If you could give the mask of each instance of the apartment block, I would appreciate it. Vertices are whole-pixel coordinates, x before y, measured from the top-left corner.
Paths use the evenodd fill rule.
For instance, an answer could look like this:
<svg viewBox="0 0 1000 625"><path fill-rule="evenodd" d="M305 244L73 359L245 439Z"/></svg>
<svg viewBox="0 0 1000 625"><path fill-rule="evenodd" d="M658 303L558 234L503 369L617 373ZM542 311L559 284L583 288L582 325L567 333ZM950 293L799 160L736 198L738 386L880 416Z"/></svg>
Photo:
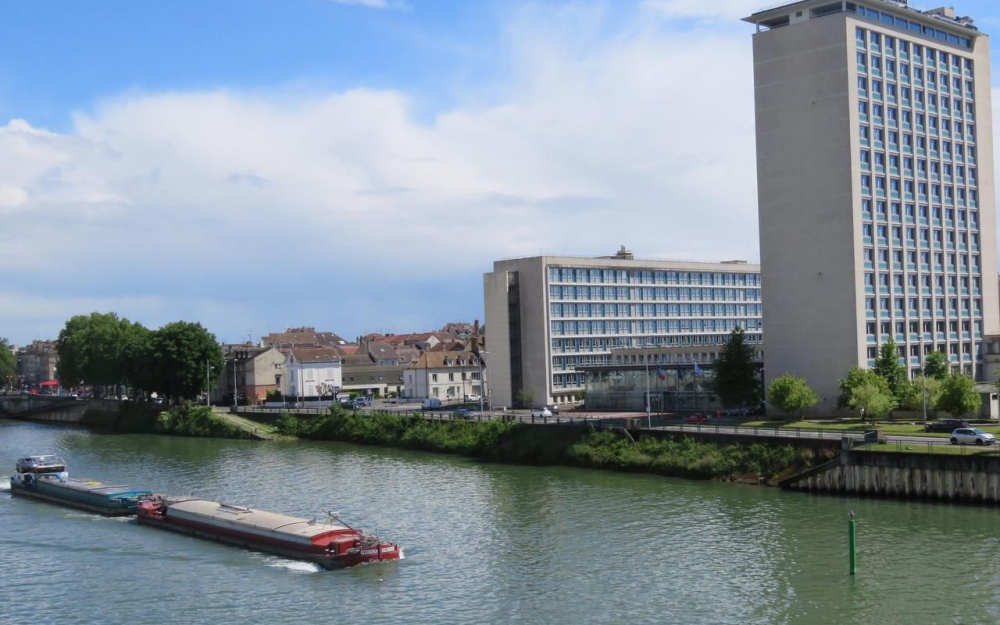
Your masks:
<svg viewBox="0 0 1000 625"><path fill-rule="evenodd" d="M838 382L852 366L872 366L880 346L891 338L897 343L900 361L914 374L932 349L946 353L954 369L982 378L982 339L999 331L989 41L968 17L956 16L953 9L915 10L904 0L833 1L807 0L764 10L744 19L758 27L753 39L761 270L765 276L762 299L767 311L766 377L769 381L787 372L805 377L821 396L820 412L834 409Z"/></svg>

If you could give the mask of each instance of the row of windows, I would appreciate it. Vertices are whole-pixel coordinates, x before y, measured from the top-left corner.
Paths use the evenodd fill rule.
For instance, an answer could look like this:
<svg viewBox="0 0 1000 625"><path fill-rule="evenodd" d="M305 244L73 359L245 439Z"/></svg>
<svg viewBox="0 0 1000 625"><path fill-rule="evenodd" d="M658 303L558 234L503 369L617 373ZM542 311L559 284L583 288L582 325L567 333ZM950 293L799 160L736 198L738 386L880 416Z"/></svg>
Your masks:
<svg viewBox="0 0 1000 625"><path fill-rule="evenodd" d="M550 308L550 316L554 318L626 317L711 316L760 316L762 312L762 304L645 304L641 305L619 304L569 304L551 303Z"/></svg>
<svg viewBox="0 0 1000 625"><path fill-rule="evenodd" d="M946 314L945 304L947 304L947 315L956 315L960 305L963 312L968 313L971 305L977 317L981 315L981 298L961 298L953 297L949 298L939 297L935 298L927 297L920 298L916 297L898 297L894 298L886 297L877 298L873 297L866 297L865 303L866 311L874 312L877 301L879 311L888 312L893 307L897 314L903 314L904 308L912 314L916 313L918 309L928 313L932 310L932 304L936 304L934 311L941 316Z"/></svg>
<svg viewBox="0 0 1000 625"><path fill-rule="evenodd" d="M940 226L944 216L944 225L948 227L968 228L972 229L971 240L976 247L979 243L979 237L976 232L979 226L978 211L974 210L943 208L939 206L918 205L911 203L887 202L880 200L874 202L875 210L874 217L879 220L886 221L891 211L892 222L901 222L904 211L907 223L913 223L919 215L920 225L926 225L930 217L934 226ZM866 219L872 219L872 199L864 198L861 203L862 217Z"/></svg>
<svg viewBox="0 0 1000 625"><path fill-rule="evenodd" d="M890 233L895 245L902 245L904 231L907 247L916 247L919 233L919 247L930 247L932 239L935 248L941 248L946 242L948 249L955 249L957 239L959 248L965 251L967 243L967 233L959 232L957 237L955 230L946 230L925 228L890 226L880 224L864 223L862 227L862 235L870 239L875 235L881 244L885 245ZM975 246L978 246L978 234L973 234ZM870 240L864 242L871 244Z"/></svg>
<svg viewBox="0 0 1000 625"><path fill-rule="evenodd" d="M748 273L700 272L677 271L623 270L555 267L549 266L549 282L605 284L664 284L732 286L760 286L760 274Z"/></svg>
<svg viewBox="0 0 1000 625"><path fill-rule="evenodd" d="M877 275L877 279L879 287L887 287L891 286L902 289L905 281L907 287L913 289L917 288L919 279L919 285L925 289L930 289L932 282L937 289L944 289L946 284L950 290L960 287L964 290L968 290L970 283L975 291L979 291L981 282L979 277L970 278L966 276L951 276L938 275L932 276L927 274L917 275L912 273L908 274L896 273L891 274L882 272ZM876 281L876 274L868 272L864 274L864 285L869 286L874 286Z"/></svg>
<svg viewBox="0 0 1000 625"><path fill-rule="evenodd" d="M940 351L956 357L959 352L959 343L952 343L946 347L943 345L933 345L929 344L925 345L922 351L925 356L933 351ZM961 353L970 358L974 352L978 357L981 351L979 345L966 342L961 344ZM878 354L878 348L874 346L867 347L868 359L877 358ZM921 356L921 348L915 345L910 347L909 351L911 357L917 357ZM900 356L905 358L907 350L903 347L898 347L897 350Z"/></svg>
<svg viewBox="0 0 1000 625"><path fill-rule="evenodd" d="M891 336L894 329L896 335L913 334L930 334L934 332L941 334L947 331L955 335L961 327L962 332L967 334L974 328L977 335L981 334L983 322L964 320L960 322L956 320L946 321L942 320L930 321L911 321L910 322L898 321L894 324L890 322L866 322L866 332L869 338L877 336L876 331L881 335L887 337Z"/></svg>
<svg viewBox="0 0 1000 625"><path fill-rule="evenodd" d="M710 301L760 301L761 291L755 288L741 289L697 288L635 287L549 286L550 300L607 300L630 301L689 301L693 300Z"/></svg>
<svg viewBox="0 0 1000 625"><path fill-rule="evenodd" d="M552 336L581 335L625 335L703 332L730 332L740 326L748 331L762 329L761 319L679 319L670 320L628 321L624 320L610 321L551 321L551 332Z"/></svg>
<svg viewBox="0 0 1000 625"><path fill-rule="evenodd" d="M692 335L685 335L631 337L555 338L551 340L551 353L608 352L617 348L635 348L639 347L650 348L687 346L692 345L724 345L728 340L728 335L715 334L705 335ZM763 335L758 331L747 331L744 340L749 344L761 344Z"/></svg>
<svg viewBox="0 0 1000 625"><path fill-rule="evenodd" d="M973 43L970 38L954 34L911 20L890 13L858 5L857 10L858 15L872 19L879 20L882 24L892 26L954 45L971 48ZM907 54L912 50L913 57L918 57L924 52L931 62L935 57L935 49L915 43L909 42L876 32L857 27L856 36L859 46L866 45L866 39L873 48L884 47L887 53L894 53L898 42L898 49L901 54ZM936 51L941 63L947 64L949 57L956 58L964 58L942 51ZM971 60L967 66L971 71Z"/></svg>
<svg viewBox="0 0 1000 625"><path fill-rule="evenodd" d="M963 82L956 83L952 80L944 84L940 79L940 75L961 80L973 78L971 59L965 59L965 68L963 72L963 59L955 54L951 56L952 62L949 68L948 63L935 64L933 57L926 58L927 69L921 66L922 59L915 57L912 65L907 61L909 57L904 57L897 61L892 55L881 56L875 52L868 54L866 50L862 49L856 52L856 61L859 71L868 72L879 75L884 68L886 73L895 76L898 70L899 77L909 79L911 75L915 80L923 80L926 76L928 85L945 84L950 84L958 90ZM942 52L941 57L948 57L947 53ZM928 50L933 55L935 50Z"/></svg>

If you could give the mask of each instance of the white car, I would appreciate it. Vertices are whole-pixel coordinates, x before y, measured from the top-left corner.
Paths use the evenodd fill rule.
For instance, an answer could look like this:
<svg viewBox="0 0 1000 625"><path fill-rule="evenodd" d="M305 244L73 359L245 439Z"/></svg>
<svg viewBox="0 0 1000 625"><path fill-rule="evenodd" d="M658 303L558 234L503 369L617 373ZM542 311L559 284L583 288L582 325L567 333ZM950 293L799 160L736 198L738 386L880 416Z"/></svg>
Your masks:
<svg viewBox="0 0 1000 625"><path fill-rule="evenodd" d="M476 402L480 401L480 396L477 394L466 394L464 397L464 402Z"/></svg>
<svg viewBox="0 0 1000 625"><path fill-rule="evenodd" d="M954 430L951 434L950 440L951 444L995 445L996 439L994 434L988 433L978 428L959 428Z"/></svg>
<svg viewBox="0 0 1000 625"><path fill-rule="evenodd" d="M531 411L531 417L553 417L552 412L547 408L538 408L540 409L535 409Z"/></svg>

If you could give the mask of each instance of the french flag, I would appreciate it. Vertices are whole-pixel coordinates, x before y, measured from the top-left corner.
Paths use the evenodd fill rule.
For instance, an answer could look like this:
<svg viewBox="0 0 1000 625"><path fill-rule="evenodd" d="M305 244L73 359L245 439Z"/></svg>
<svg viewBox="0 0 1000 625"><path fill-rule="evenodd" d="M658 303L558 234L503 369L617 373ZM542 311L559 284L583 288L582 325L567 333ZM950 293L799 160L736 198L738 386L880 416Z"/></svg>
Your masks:
<svg viewBox="0 0 1000 625"><path fill-rule="evenodd" d="M658 378L662 381L666 379L666 373L661 369L663 368L658 367L656 373Z"/></svg>

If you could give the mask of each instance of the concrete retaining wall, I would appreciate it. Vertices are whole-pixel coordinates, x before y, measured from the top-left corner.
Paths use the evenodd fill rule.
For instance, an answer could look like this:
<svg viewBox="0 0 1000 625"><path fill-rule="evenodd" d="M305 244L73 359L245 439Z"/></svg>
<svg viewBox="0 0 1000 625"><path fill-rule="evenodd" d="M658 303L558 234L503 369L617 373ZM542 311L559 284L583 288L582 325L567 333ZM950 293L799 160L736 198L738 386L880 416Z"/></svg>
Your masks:
<svg viewBox="0 0 1000 625"><path fill-rule="evenodd" d="M792 477L781 484L785 489L880 496L905 499L920 498L981 502L1000 503L1000 457L975 455L963 456L897 453L870 451L844 451L840 462L821 472Z"/></svg>

